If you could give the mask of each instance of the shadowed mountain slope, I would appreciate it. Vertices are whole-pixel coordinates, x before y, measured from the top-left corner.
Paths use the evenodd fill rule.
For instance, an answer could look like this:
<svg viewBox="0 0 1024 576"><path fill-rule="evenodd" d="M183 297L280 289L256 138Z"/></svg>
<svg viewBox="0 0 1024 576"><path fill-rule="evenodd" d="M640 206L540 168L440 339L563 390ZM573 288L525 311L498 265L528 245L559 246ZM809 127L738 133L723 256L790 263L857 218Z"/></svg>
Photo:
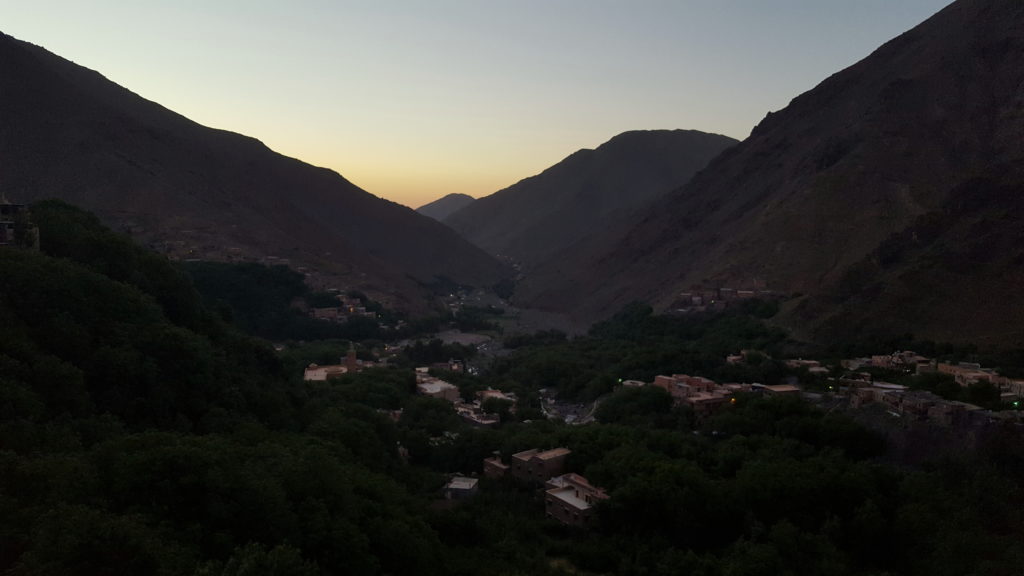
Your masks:
<svg viewBox="0 0 1024 576"><path fill-rule="evenodd" d="M448 216L474 202L474 197L464 194L452 193L422 206L415 210L421 214L439 221L444 221Z"/></svg>
<svg viewBox="0 0 1024 576"><path fill-rule="evenodd" d="M271 255L323 276L324 281L369 290L398 302L419 300L419 283L441 275L468 284L492 284L505 274L504 266L444 226L405 207L368 194L335 173L275 153L255 139L202 126L118 86L97 73L74 64L33 45L0 34L0 155L3 159L0 189L12 202L28 202L52 196L95 212L109 225L128 232L145 243L176 256L215 259L260 259Z"/></svg>
<svg viewBox="0 0 1024 576"><path fill-rule="evenodd" d="M571 306L578 316L596 318L632 299L643 298L669 305L677 291L693 286L746 288L759 287L811 296L788 321L822 338L834 333L819 326L833 311L821 302L845 293L843 318L862 327L962 340L1003 332L1002 344L1021 340L1020 260L1013 240L1023 229L1019 204L1024 156L1024 4L1016 0L959 0L910 31L885 44L864 60L834 75L761 122L746 141L722 154L685 186L668 195L630 229L592 238L529 279L520 292L522 300L555 307ZM916 272L906 275L893 269L860 285L877 293L850 292L851 271L862 267L890 237L910 234L916 222L931 215L951 223L904 253L901 269ZM929 264L928 257L941 264L971 238L1002 252L986 260L984 273L961 262L948 274ZM971 209L976 227L957 219L957 198L980 186L989 192L973 195L979 204ZM963 294L982 295L988 288L998 299L962 299ZM899 303L919 297L929 304L907 308ZM992 238L983 228L994 218L1000 220ZM975 306L987 309L984 315L971 315Z"/></svg>
<svg viewBox="0 0 1024 576"><path fill-rule="evenodd" d="M727 136L684 130L626 131L593 150L580 150L540 174L523 180L510 187L478 200L447 218L445 222L472 242L494 254L509 256L528 267L541 262L590 234L618 221L683 183L725 149L737 143Z"/></svg>

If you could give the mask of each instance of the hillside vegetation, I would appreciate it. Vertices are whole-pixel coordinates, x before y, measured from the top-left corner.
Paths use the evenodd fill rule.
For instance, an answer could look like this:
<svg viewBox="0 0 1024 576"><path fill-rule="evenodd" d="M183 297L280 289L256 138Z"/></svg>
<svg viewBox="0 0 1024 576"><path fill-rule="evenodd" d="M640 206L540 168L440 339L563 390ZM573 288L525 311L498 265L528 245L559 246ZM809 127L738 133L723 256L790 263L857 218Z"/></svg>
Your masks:
<svg viewBox="0 0 1024 576"><path fill-rule="evenodd" d="M0 570L6 574L292 574L621 574L686 573L729 576L743 574L1016 574L1024 556L1021 481L1024 477L1024 454L1011 432L989 434L977 452L917 469L896 469L876 460L886 449L882 439L839 416L824 414L804 402L741 397L735 407L705 421L671 405L659 389L614 392L595 423L581 426L525 419L530 406L497 429L472 428L460 420L447 402L414 395L412 372L379 368L325 383L305 382L266 345L243 335L208 310L186 276L163 258L102 227L94 217L64 204L45 201L32 207L42 240L42 252L0 247ZM750 309L735 316L695 320L653 317L648 308L632 307L578 342L551 334L521 340L512 364L463 385L467 392L493 378L518 383L525 397L543 383L533 378L560 360L572 371L588 363L597 382L625 370L699 370L733 340L774 347L782 337L756 321L771 310ZM503 481L482 480L481 495L459 507L433 505L448 472L478 473L486 455L562 445L573 451L569 466L610 491L592 531L572 530L544 518L544 505L534 489ZM566 396L587 391L560 377ZM636 356L646 349L661 350L655 358Z"/></svg>

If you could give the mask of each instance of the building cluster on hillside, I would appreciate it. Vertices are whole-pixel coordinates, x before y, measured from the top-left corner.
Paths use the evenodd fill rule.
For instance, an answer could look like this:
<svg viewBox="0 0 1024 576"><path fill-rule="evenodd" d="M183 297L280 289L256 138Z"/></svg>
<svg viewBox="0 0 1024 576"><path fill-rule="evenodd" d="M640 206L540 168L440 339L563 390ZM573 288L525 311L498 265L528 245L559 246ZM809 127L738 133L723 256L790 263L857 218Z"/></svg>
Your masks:
<svg viewBox="0 0 1024 576"><path fill-rule="evenodd" d="M694 287L689 290L679 292L668 310L679 312L690 312L722 309L733 303L756 298L765 300L778 299L784 296L777 292L761 288L755 289L738 289L726 287L716 288L708 288Z"/></svg>
<svg viewBox="0 0 1024 576"><path fill-rule="evenodd" d="M508 465L503 463L500 457L496 456L483 460L484 475L490 478L510 477L522 483L534 485L543 485L545 496L545 511L546 515L564 524L572 526L588 526L593 520L594 506L600 501L609 499L607 493L602 489L593 485L583 476L573 473L565 473L566 461L571 452L568 448L561 447L548 450L532 449L513 454Z"/></svg>
<svg viewBox="0 0 1024 576"><path fill-rule="evenodd" d="M918 373L934 372L952 375L959 385L966 387L983 382L986 382L1000 389L1001 401L1008 401L1024 399L1024 380L1005 377L1001 375L993 369L985 368L976 363L961 362L957 364L931 362L928 366L918 366Z"/></svg>
<svg viewBox="0 0 1024 576"><path fill-rule="evenodd" d="M500 415L486 411L483 406L488 399L496 399L511 403L510 409L514 411L517 399L513 393L505 393L499 390L489 389L476 392L476 398L470 402L464 402L457 386L429 374L429 367L421 367L416 369L416 382L417 392L422 395L445 400L452 403L453 407L459 416L469 424L482 427L494 427L500 422Z"/></svg>
<svg viewBox="0 0 1024 576"><path fill-rule="evenodd" d="M910 390L905 386L882 382L875 382L868 385L852 388L850 392L850 406L855 408L874 403L884 406L889 412L917 421L926 421L945 425L964 424L980 421L979 418L987 418L987 413L981 407L963 402L946 400L931 392L920 390Z"/></svg>
<svg viewBox="0 0 1024 576"><path fill-rule="evenodd" d="M883 368L911 373L919 371L918 366L930 364L931 360L912 351L898 351L891 354L883 355L874 355L869 357L846 359L841 361L841 365L848 370L858 370L865 367Z"/></svg>
<svg viewBox="0 0 1024 576"><path fill-rule="evenodd" d="M675 374L671 376L660 375L655 377L652 386L661 388L668 392L673 399L674 404L690 406L697 415L708 414L732 400L736 391L749 390L749 385L733 384L721 385L707 378L682 374Z"/></svg>
<svg viewBox="0 0 1024 576"><path fill-rule="evenodd" d="M880 368L918 374L945 374L953 377L955 382L962 387L968 387L982 382L990 384L1000 390L1000 401L1007 402L1024 399L1024 380L1011 378L1000 375L996 369L982 367L979 363L966 362L950 363L942 362L919 355L912 351L899 351L888 355L876 355L869 358L859 358L843 360L841 365L850 370L859 370L866 367ZM870 380L870 374L862 372L857 376L846 380Z"/></svg>
<svg viewBox="0 0 1024 576"><path fill-rule="evenodd" d="M972 404L945 399L931 392L909 389L905 386L873 380L872 374L863 368L879 368L917 374L945 374L953 377L955 383L962 387L968 387L982 382L990 384L999 390L1001 403L1019 401L1024 397L1024 380L1014 379L1002 376L995 369L983 368L980 364L967 362L951 363L940 362L909 351L899 351L892 354L842 360L842 366L851 371L836 379L841 391L846 390L849 395L852 408L874 403L885 406L890 412L915 420L932 422L945 425L982 423L1001 416Z"/></svg>
<svg viewBox="0 0 1024 576"><path fill-rule="evenodd" d="M350 317L364 317L377 319L377 313L367 310L361 300L350 297L344 294L336 294L340 305L332 307L320 307L310 308L309 313L310 317L315 319L341 323L341 322L347 322Z"/></svg>
<svg viewBox="0 0 1024 576"><path fill-rule="evenodd" d="M734 395L738 392L754 392L769 395L798 395L802 393L799 387L787 384L773 385L738 383L727 383L721 384L707 378L682 374L675 374L670 376L658 375L651 384L635 380L629 380L622 383L623 386L632 387L652 386L661 388L668 392L676 406L688 406L699 416L705 416L734 401Z"/></svg>
<svg viewBox="0 0 1024 576"><path fill-rule="evenodd" d="M303 379L306 381L324 381L351 373L355 373L374 366L375 362L361 360L357 359L355 349L350 347L346 355L342 360L342 363L334 365L326 365L310 364L305 368Z"/></svg>
<svg viewBox="0 0 1024 576"><path fill-rule="evenodd" d="M816 360L811 360L799 358L797 359L789 359L785 361L785 365L789 368L794 369L805 369L808 374L823 376L829 374L830 370L826 367L822 366L820 362Z"/></svg>

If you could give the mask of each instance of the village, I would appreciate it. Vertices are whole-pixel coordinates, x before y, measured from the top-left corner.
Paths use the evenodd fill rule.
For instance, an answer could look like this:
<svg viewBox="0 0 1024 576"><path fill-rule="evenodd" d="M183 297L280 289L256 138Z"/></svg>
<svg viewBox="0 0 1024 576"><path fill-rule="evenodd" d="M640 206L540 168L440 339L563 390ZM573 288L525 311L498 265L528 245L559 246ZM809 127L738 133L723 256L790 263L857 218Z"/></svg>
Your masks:
<svg viewBox="0 0 1024 576"><path fill-rule="evenodd" d="M765 301L777 300L783 298L783 294L763 287L759 281L754 283L760 286L756 288L740 289L728 287L712 288L706 288L698 286L677 293L675 299L668 309L670 313L681 314L714 310L722 310L731 305L741 302L757 299Z"/></svg>
<svg viewBox="0 0 1024 576"><path fill-rule="evenodd" d="M889 354L846 359L830 367L817 360L797 358L783 361L792 374L777 384L719 382L700 376L685 374L658 375L651 381L621 380L617 390L652 388L664 390L674 406L688 409L699 422L751 395L798 398L833 409L856 411L875 405L907 425L918 423L948 427L982 426L996 421L1020 420L1020 410L993 410L965 402L946 399L933 392L878 379L871 373L880 371L910 375L943 374L965 389L983 382L998 389L1000 402L1017 409L1024 398L1024 380L1009 378L976 363L946 363L905 350ZM543 492L545 515L565 525L585 528L593 522L594 505L609 498L608 493L565 465L572 449L563 446L525 450L512 454L506 462L498 452L482 461L482 477L497 481L511 481L523 487L536 487ZM445 380L440 374L467 374L464 361L455 359L413 369L416 394L448 403L464 424L479 428L494 428L502 425L501 408L514 415L519 398L512 392L486 388L464 398L459 386ZM594 414L602 399L589 405L562 401L548 390L539 390L544 417L579 426L595 421ZM338 365L307 365L303 377L306 381L324 381L378 366L376 362L358 359L352 346ZM442 498L452 506L475 496L480 488L480 477L451 472L442 492ZM747 350L725 357L726 364L741 365L762 352ZM431 441L436 445L457 437L458 432L450 431ZM402 409L387 412L396 423L402 417Z"/></svg>
<svg viewBox="0 0 1024 576"><path fill-rule="evenodd" d="M338 305L326 307L311 307L308 311L309 318L334 322L345 322L352 317L362 317L376 319L377 313L367 309L361 300L342 293L337 293Z"/></svg>
<svg viewBox="0 0 1024 576"><path fill-rule="evenodd" d="M483 460L483 476L493 480L509 480L523 487L534 487L543 491L545 516L565 525L583 528L593 524L596 503L610 498L604 489L594 486L584 477L576 473L566 471L566 460L573 452L564 446L545 450L531 449L513 454L506 465L498 454ZM454 475L443 488L444 500L456 503L475 496L479 489L479 478Z"/></svg>

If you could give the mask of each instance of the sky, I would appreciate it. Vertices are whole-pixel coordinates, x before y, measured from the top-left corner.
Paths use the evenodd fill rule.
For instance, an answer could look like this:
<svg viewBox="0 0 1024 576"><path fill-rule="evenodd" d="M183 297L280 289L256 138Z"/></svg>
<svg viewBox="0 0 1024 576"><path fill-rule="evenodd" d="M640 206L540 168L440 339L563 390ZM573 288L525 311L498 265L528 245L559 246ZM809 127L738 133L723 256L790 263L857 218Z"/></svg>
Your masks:
<svg viewBox="0 0 1024 576"><path fill-rule="evenodd" d="M256 137L280 153L335 170L368 192L414 208L452 192L482 197L540 172L581 148L593 148L626 130L683 128L719 133L742 139L767 114L946 6L948 0L409 0L401 1L289 0L0 0L0 31L45 48L200 123Z"/></svg>

